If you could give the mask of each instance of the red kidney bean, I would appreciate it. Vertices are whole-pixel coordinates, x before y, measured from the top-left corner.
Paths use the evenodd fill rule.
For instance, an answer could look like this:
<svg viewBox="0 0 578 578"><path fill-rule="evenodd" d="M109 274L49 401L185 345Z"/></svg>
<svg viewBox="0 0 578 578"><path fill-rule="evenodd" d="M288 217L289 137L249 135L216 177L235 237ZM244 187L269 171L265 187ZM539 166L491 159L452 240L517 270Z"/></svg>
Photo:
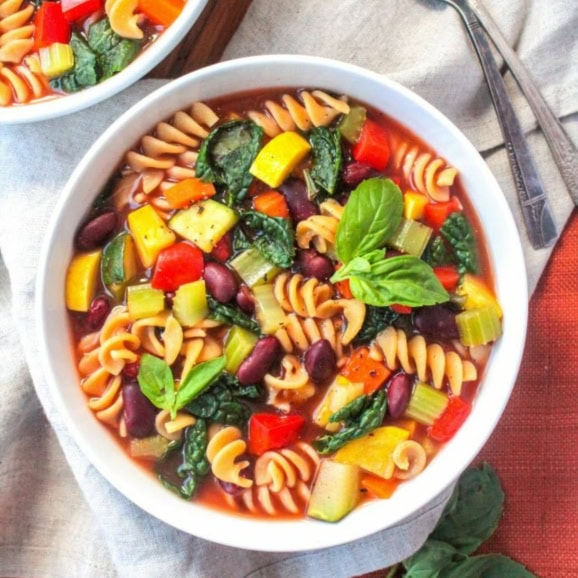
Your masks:
<svg viewBox="0 0 578 578"><path fill-rule="evenodd" d="M326 280L330 278L335 271L333 263L327 256L320 254L313 249L299 251L296 262L297 267L306 277L314 277L320 280Z"/></svg>
<svg viewBox="0 0 578 578"><path fill-rule="evenodd" d="M228 303L236 296L238 287L238 282L233 272L223 264L214 262L210 262L205 265L204 273L204 277L207 289L216 300L222 303Z"/></svg>
<svg viewBox="0 0 578 578"><path fill-rule="evenodd" d="M130 383L123 386L122 392L124 404L124 418L126 425L128 434L134 437L141 438L146 437L153 432L155 425L156 409L149 400L145 397L137 383Z"/></svg>
<svg viewBox="0 0 578 578"><path fill-rule="evenodd" d="M459 333L456 321L456 312L443 305L433 305L435 306L423 307L418 309L414 312L413 319L414 326L422 333L430 336L434 336L443 339L452 339L459 338Z"/></svg>
<svg viewBox="0 0 578 578"><path fill-rule="evenodd" d="M140 367L140 361L134 361L136 362L126 363L122 371L123 377L125 377L129 380L135 380L138 375Z"/></svg>
<svg viewBox="0 0 578 578"><path fill-rule="evenodd" d="M117 221L117 217L114 212L108 211L90 220L82 226L76 237L76 245L81 250L91 250L104 245L113 232L116 227Z"/></svg>
<svg viewBox="0 0 578 578"><path fill-rule="evenodd" d="M100 328L103 324L111 309L111 307L108 301L105 297L98 297L91 302L87 316L86 323L90 329L95 330Z"/></svg>
<svg viewBox="0 0 578 578"><path fill-rule="evenodd" d="M411 391L411 385L412 385L410 376L402 372L399 372L392 377L387 388L388 412L391 417L396 419L402 416L409 402Z"/></svg>
<svg viewBox="0 0 578 578"><path fill-rule="evenodd" d="M255 304L253 296L250 290L247 285L242 285L239 289L236 296L236 303L242 310L250 315L254 313L255 308Z"/></svg>
<svg viewBox="0 0 578 578"><path fill-rule="evenodd" d="M232 231L228 231L217 243L209 255L218 261L224 262L228 260L231 256L233 252L233 235Z"/></svg>
<svg viewBox="0 0 578 578"><path fill-rule="evenodd" d="M362 181L370 177L374 172L370 166L357 162L351 162L344 167L342 175L342 178L345 184L351 187L355 187Z"/></svg>
<svg viewBox="0 0 578 578"><path fill-rule="evenodd" d="M292 217L295 222L299 222L319 213L319 209L316 203L310 200L308 197L306 186L303 181L293 178L286 180L280 188L286 200Z"/></svg>
<svg viewBox="0 0 578 578"><path fill-rule="evenodd" d="M278 340L273 336L267 336L259 340L251 353L241 364L237 372L237 377L242 385L248 385L260 382L277 361L281 354L281 346Z"/></svg>
<svg viewBox="0 0 578 578"><path fill-rule="evenodd" d="M335 353L329 341L324 338L312 344L306 351L304 356L305 368L312 381L318 384L324 383L330 380L335 372L337 360Z"/></svg>

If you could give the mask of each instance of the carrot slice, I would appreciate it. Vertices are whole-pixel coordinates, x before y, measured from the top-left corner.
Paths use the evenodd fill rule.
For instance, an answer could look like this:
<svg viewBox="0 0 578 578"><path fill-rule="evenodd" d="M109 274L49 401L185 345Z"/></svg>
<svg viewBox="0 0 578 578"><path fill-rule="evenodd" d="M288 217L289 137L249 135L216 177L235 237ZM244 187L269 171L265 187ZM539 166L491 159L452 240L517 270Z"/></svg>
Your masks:
<svg viewBox="0 0 578 578"><path fill-rule="evenodd" d="M255 197L253 203L255 210L271 217L289 218L290 214L288 206L284 196L276 190L270 190Z"/></svg>
<svg viewBox="0 0 578 578"><path fill-rule="evenodd" d="M166 190L164 194L167 201L172 208L182 208L193 202L214 196L216 192L214 185L203 181L197 178L189 178L183 180Z"/></svg>
<svg viewBox="0 0 578 578"><path fill-rule="evenodd" d="M148 19L157 24L167 27L173 23L182 11L184 7L184 0L138 0L138 6L140 10Z"/></svg>
<svg viewBox="0 0 578 578"><path fill-rule="evenodd" d="M393 479L387 479L368 473L363 473L361 479L360 484L361 488L371 492L376 497L382 499L386 499L390 498L399 484L401 480Z"/></svg>
<svg viewBox="0 0 578 578"><path fill-rule="evenodd" d="M363 347L354 352L341 372L342 375L346 377L351 381L357 383L362 382L364 385L364 393L369 395L375 392L385 381L390 376L391 372L384 364L369 357L369 348Z"/></svg>

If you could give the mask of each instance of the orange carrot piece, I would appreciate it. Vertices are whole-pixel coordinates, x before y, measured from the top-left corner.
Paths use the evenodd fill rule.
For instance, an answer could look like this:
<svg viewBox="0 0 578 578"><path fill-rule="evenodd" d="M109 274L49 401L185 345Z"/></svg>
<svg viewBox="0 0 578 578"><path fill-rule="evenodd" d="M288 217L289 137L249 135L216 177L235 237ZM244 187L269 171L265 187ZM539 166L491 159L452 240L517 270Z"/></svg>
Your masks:
<svg viewBox="0 0 578 578"><path fill-rule="evenodd" d="M333 284L337 289L341 297L348 299L352 299L353 295L351 291L348 278Z"/></svg>
<svg viewBox="0 0 578 578"><path fill-rule="evenodd" d="M363 347L354 352L341 372L342 375L346 377L351 381L357 383L362 382L364 385L364 393L369 395L375 392L385 381L390 376L391 372L384 364L369 357L369 348Z"/></svg>
<svg viewBox="0 0 578 578"><path fill-rule="evenodd" d="M184 7L184 0L138 0L138 9L150 20L154 23L167 27L173 23L182 11Z"/></svg>
<svg viewBox="0 0 578 578"><path fill-rule="evenodd" d="M290 214L288 206L284 196L276 190L270 190L255 197L253 203L255 210L271 217L289 218Z"/></svg>
<svg viewBox="0 0 578 578"><path fill-rule="evenodd" d="M382 499L386 499L390 498L399 484L401 480L393 479L387 479L368 473L363 473L361 479L360 484L361 488L371 492L376 497Z"/></svg>
<svg viewBox="0 0 578 578"><path fill-rule="evenodd" d="M193 202L214 196L216 192L214 185L203 181L197 178L188 178L177 183L165 191L164 195L167 201L172 208L182 208Z"/></svg>

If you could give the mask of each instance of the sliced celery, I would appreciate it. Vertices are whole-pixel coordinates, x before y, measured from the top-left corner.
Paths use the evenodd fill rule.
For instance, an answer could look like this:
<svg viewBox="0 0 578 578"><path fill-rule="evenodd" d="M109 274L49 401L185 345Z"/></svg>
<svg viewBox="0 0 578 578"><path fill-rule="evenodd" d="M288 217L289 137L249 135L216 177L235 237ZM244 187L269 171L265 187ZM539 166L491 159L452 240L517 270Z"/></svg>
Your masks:
<svg viewBox="0 0 578 578"><path fill-rule="evenodd" d="M165 306L165 298L162 290L152 288L150 284L142 284L140 285L134 285L127 287L127 306L130 318L134 320L153 316L163 311Z"/></svg>
<svg viewBox="0 0 578 578"><path fill-rule="evenodd" d="M258 340L258 336L251 332L239 326L234 325L229 332L225 341L224 353L226 358L226 364L225 369L230 373L236 373L241 363L250 355Z"/></svg>
<svg viewBox="0 0 578 578"><path fill-rule="evenodd" d="M281 269L266 260L255 247L250 247L230 261L230 264L249 287L252 288L257 285L268 283L278 275Z"/></svg>
<svg viewBox="0 0 578 578"><path fill-rule="evenodd" d="M432 425L437 418L443 413L449 401L447 396L442 392L422 382L418 382L415 387L404 415L426 426Z"/></svg>
<svg viewBox="0 0 578 578"><path fill-rule="evenodd" d="M401 223L391 238L387 242L388 245L404 253L420 257L425 249L429 241L433 231L430 227L420 222L408 219L402 219Z"/></svg>
<svg viewBox="0 0 578 578"><path fill-rule="evenodd" d="M149 437L138 439L131 439L129 449L130 455L137 458L158 459L162 458L165 454L169 445L169 440L160 435L154 435Z"/></svg>
<svg viewBox="0 0 578 578"><path fill-rule="evenodd" d="M461 342L467 346L472 346L483 345L497 340L502 335L502 328L496 308L491 304L475 309L467 310L460 313L456 316L456 321L458 328Z"/></svg>
<svg viewBox="0 0 578 578"><path fill-rule="evenodd" d="M354 106L350 108L349 113L344 116L338 126L338 129L345 140L352 144L356 144L367 116L366 109L360 106Z"/></svg>
<svg viewBox="0 0 578 578"><path fill-rule="evenodd" d="M185 327L191 326L205 318L209 312L206 295L206 288L204 279L181 285L176 292L173 302L173 313L178 322Z"/></svg>
<svg viewBox="0 0 578 578"><path fill-rule="evenodd" d="M263 333L268 334L272 334L285 325L286 319L284 311L274 295L274 288L273 284L257 285L253 288L253 292L255 300L255 307L257 320Z"/></svg>

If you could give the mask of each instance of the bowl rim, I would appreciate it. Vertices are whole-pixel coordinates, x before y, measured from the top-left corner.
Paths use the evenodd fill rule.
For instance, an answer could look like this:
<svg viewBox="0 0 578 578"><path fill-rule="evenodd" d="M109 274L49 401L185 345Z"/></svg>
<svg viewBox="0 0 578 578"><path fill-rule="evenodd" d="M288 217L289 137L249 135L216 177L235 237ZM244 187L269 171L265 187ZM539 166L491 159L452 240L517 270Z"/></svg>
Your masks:
<svg viewBox="0 0 578 578"><path fill-rule="evenodd" d="M192 535L225 545L253 550L286 552L314 550L354 541L403 522L416 515L451 485L474 459L493 431L504 410L514 386L524 350L528 309L528 295L526 271L521 243L512 214L497 182L487 165L471 143L448 118L415 93L386 77L354 65L327 58L293 55L264 55L241 58L219 63L188 74L158 89L127 110L94 143L74 170L57 202L49 223L42 249L36 287L36 321L43 368L52 397L64 422L87 458L106 479L131 501L157 518ZM498 400L482 396L477 400L470 416L458 433L434 459L422 475L401 485L397 492L403 501L411 488L416 492L409 510L389 512L379 501L372 501L359 507L338 524L324 524L322 532L318 530L320 522L311 520L287 521L255 520L225 513L193 503L186 504L195 515L187 518L171 510L184 503L153 480L165 494L160 504L152 503L145 491L151 488L142 477L144 491L132 487L93 446L77 423L58 386L58 373L46 345L51 329L47 312L52 306L44 289L50 276L50 262L63 213L95 157L103 154L111 138L151 109L157 103L213 76L224 77L233 71L249 74L263 66L275 66L281 69L291 65L305 66L321 73L319 87L333 74L360 77L386 92L395 94L430 117L437 128L442 127L476 169L476 180L482 179L494 195L492 204L506 229L509 259L512 265L507 273L517 282L515 298L507 293L508 287L500 285L496 288L501 300L503 295L515 316L515 324L505 319L504 337L495 346L488 366L492 366L492 358L506 359L505 377L499 386L485 385L490 376L483 376L481 387L483 391L491 387L497 391ZM444 478L433 494L425 480L436 476ZM499 253L489 248L492 267ZM385 512L392 515L386 523L378 517ZM473 204L482 224L487 224L480 216L480 205ZM335 80L331 81L346 86L348 79ZM467 452L455 453L465 445L469 448ZM447 457L453 447L455 456L449 461ZM284 539L276 542L270 538L278 535ZM98 192L98 188L90 193L92 201ZM375 107L389 114L384 105ZM494 270L494 280L498 285L500 281ZM483 412L489 412L489 419L483 419ZM219 93L225 96L238 91L233 91ZM151 126L158 122L156 113L152 113L155 119ZM288 82L277 86L295 86ZM355 532L354 536L347 530L350 526ZM193 527L189 520L196 517ZM125 462L133 462L124 455ZM422 135L418 137L429 143ZM344 91L351 95L351 89Z"/></svg>
<svg viewBox="0 0 578 578"><path fill-rule="evenodd" d="M26 104L6 107L0 107L0 124L17 124L30 123L47 120L74 113L97 104L110 98L132 85L142 78L173 51L196 22L209 0L186 0L183 11L171 26L161 34L159 38L148 47L124 69L110 78L92 87L86 88L76 93L61 96L54 98L43 99Z"/></svg>

